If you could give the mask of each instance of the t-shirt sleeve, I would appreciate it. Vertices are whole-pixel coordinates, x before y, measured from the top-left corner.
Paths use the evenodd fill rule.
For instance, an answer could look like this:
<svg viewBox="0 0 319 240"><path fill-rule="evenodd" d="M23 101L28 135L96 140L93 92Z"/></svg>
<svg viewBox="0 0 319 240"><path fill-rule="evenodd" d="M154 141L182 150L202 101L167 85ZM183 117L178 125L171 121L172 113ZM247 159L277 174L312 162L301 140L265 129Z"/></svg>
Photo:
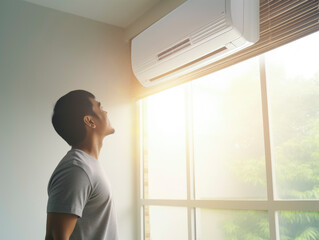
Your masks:
<svg viewBox="0 0 319 240"><path fill-rule="evenodd" d="M48 199L47 212L66 213L74 214L82 218L82 213L85 206L90 196L92 188L90 181L85 171L81 168L73 165L73 166L63 170L64 171L55 175L50 182L48 188Z"/></svg>

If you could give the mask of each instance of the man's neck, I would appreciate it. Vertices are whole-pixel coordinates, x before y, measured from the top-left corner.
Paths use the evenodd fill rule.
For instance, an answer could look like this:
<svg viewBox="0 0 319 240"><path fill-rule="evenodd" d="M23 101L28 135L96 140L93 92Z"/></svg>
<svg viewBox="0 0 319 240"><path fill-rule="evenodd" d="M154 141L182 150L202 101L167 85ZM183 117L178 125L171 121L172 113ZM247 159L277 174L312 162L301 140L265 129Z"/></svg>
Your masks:
<svg viewBox="0 0 319 240"><path fill-rule="evenodd" d="M83 151L97 160L98 160L99 154L102 147L102 140L95 139L95 141L85 141L78 145L72 147L72 149L79 149Z"/></svg>

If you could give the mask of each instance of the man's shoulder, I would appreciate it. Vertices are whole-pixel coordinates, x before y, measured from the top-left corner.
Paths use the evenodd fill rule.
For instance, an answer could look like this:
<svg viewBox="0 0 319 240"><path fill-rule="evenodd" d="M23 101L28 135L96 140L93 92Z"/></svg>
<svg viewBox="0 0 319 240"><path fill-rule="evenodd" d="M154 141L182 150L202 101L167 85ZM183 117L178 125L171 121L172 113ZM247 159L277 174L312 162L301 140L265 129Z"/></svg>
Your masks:
<svg viewBox="0 0 319 240"><path fill-rule="evenodd" d="M70 168L78 167L82 169L87 175L92 183L93 183L99 167L97 160L91 158L81 150L73 149L75 150L70 150L62 160L62 165L65 164L65 167L72 167Z"/></svg>
<svg viewBox="0 0 319 240"><path fill-rule="evenodd" d="M69 151L60 161L52 174L51 178L57 176L61 177L61 175L68 174L73 171L78 171L78 169L81 169L90 179L91 180L92 176L94 173L94 167L90 165L90 161L89 163L83 156L74 151Z"/></svg>

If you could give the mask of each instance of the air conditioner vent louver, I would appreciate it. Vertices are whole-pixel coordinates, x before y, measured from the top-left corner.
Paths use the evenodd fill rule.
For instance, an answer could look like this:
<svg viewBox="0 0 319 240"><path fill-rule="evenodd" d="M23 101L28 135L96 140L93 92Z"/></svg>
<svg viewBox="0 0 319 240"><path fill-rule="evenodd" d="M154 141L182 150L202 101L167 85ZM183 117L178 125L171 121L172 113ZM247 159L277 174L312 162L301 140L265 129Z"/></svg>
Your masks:
<svg viewBox="0 0 319 240"><path fill-rule="evenodd" d="M152 82L157 80L158 79L162 78L167 75L171 74L186 68L189 66L194 65L192 64L198 63L208 58L218 54L228 49L226 47L222 47L206 55L191 62L177 68L170 71L166 73L155 77L149 80L150 81Z"/></svg>
<svg viewBox="0 0 319 240"><path fill-rule="evenodd" d="M193 44L195 44L205 39L212 38L216 36L221 35L228 27L225 15L222 15L221 17L210 23L205 26L191 35L191 39Z"/></svg>
<svg viewBox="0 0 319 240"><path fill-rule="evenodd" d="M191 46L191 44L190 39L186 39L182 41L170 48L165 50L158 54L158 60L161 60L181 50L189 46Z"/></svg>

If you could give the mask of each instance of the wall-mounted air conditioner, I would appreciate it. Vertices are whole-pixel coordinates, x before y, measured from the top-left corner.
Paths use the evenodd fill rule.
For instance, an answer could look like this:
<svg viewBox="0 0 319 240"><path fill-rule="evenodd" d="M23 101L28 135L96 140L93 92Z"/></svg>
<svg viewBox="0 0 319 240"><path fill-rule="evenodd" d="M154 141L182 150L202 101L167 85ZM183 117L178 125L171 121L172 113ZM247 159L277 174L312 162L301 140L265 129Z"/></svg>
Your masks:
<svg viewBox="0 0 319 240"><path fill-rule="evenodd" d="M133 72L142 85L148 87L162 82L171 80L232 54L258 41L259 37L259 0L188 0L164 17L152 25L133 39L131 56Z"/></svg>

